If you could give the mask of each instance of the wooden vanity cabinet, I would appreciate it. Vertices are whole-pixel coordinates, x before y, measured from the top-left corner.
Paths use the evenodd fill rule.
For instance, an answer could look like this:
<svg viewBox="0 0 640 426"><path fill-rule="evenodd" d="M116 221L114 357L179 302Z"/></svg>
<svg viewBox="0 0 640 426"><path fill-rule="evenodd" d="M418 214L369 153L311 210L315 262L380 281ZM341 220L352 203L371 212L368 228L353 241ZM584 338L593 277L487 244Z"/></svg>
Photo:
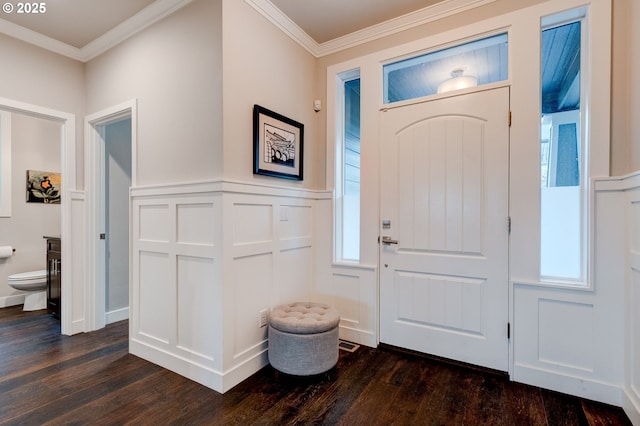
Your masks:
<svg viewBox="0 0 640 426"><path fill-rule="evenodd" d="M47 304L48 310L59 318L61 314L61 242L60 238L47 238Z"/></svg>

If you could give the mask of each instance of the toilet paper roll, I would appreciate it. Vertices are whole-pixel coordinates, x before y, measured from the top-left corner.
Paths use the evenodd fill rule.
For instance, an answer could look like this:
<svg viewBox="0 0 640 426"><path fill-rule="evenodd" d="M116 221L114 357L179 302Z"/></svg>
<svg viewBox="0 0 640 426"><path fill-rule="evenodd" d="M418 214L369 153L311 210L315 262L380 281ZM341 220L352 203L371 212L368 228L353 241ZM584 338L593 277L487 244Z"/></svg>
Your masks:
<svg viewBox="0 0 640 426"><path fill-rule="evenodd" d="M12 246L0 246L0 259L11 257L13 253L13 249Z"/></svg>

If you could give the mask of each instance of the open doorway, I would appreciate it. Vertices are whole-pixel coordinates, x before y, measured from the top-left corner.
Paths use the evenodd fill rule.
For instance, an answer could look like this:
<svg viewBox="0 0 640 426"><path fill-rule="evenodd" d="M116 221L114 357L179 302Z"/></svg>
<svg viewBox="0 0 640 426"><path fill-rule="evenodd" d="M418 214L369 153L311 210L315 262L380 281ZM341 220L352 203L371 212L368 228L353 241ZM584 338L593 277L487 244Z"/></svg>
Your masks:
<svg viewBox="0 0 640 426"><path fill-rule="evenodd" d="M87 242L88 252L87 273L89 279L86 305L88 310L88 331L100 329L108 324L129 318L130 270L130 189L135 182L135 100L95 114L87 118L87 135L85 139L85 174L87 181Z"/></svg>
<svg viewBox="0 0 640 426"><path fill-rule="evenodd" d="M61 199L60 204L60 227L59 236L63 243L61 247L61 258L65 265L61 271L60 306L61 334L69 335L82 331L84 324L78 311L74 311L73 296L74 290L82 284L80 280L74 281L76 268L74 258L78 259L81 252L75 253L79 246L74 243L74 237L81 234L74 224L80 223L81 218L76 216L74 222L74 212L73 203L81 200L76 189L76 149L75 116L69 113L5 98L0 98L0 110L16 115L24 116L26 121L31 118L42 120L41 124L54 128L53 133L57 133L50 143L55 150L59 150L59 169L61 177L60 188ZM26 131L34 131L33 127L27 124ZM41 249L45 247L43 240ZM26 175L19 179L26 179ZM74 321L77 316L81 318ZM23 190L18 191L24 194Z"/></svg>
<svg viewBox="0 0 640 426"><path fill-rule="evenodd" d="M0 308L22 305L23 310L47 313L47 306L60 317L60 286L47 285L47 272L54 272L47 266L49 253L48 239L60 240L62 222L61 209L61 155L60 142L61 122L17 112L0 109L0 158L2 162L0 169L0 205L2 209L0 216L0 245L4 246L0 260ZM56 292L46 293L54 287Z"/></svg>
<svg viewBox="0 0 640 426"><path fill-rule="evenodd" d="M129 318L129 189L131 185L131 116L118 121L110 123L104 126L105 143L104 168L103 174L104 178L103 206L105 239L105 320L106 324Z"/></svg>

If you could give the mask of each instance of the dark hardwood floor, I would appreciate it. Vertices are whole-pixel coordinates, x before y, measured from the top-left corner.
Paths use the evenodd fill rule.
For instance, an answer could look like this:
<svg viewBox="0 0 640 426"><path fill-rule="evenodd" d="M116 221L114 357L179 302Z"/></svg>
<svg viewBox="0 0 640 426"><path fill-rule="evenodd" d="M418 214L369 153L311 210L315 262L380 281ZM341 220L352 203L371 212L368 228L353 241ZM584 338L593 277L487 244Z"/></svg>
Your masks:
<svg viewBox="0 0 640 426"><path fill-rule="evenodd" d="M127 321L110 325L100 331L72 336L60 336L59 322L44 312L23 313L20 306L0 309L0 424L31 425L120 425L124 424L147 425L206 425L210 424L247 425L325 424L364 425L629 425L629 421L622 409L508 381L506 377L390 350L362 347L353 353L341 351L337 367L325 374L311 378L297 378L277 373L268 366L223 395L128 353Z"/></svg>

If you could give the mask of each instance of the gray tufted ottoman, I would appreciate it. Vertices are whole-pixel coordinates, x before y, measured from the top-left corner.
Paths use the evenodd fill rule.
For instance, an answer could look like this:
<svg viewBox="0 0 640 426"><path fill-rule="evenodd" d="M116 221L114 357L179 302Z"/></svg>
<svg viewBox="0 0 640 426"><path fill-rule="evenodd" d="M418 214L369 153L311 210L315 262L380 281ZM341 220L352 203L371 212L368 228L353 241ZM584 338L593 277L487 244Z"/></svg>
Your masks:
<svg viewBox="0 0 640 426"><path fill-rule="evenodd" d="M271 364L275 369L288 374L304 376L322 373L327 371L337 364L338 356L338 335L339 315L337 311L325 304L299 302L278 306L273 309L270 316L268 329L269 339L268 357Z"/></svg>

